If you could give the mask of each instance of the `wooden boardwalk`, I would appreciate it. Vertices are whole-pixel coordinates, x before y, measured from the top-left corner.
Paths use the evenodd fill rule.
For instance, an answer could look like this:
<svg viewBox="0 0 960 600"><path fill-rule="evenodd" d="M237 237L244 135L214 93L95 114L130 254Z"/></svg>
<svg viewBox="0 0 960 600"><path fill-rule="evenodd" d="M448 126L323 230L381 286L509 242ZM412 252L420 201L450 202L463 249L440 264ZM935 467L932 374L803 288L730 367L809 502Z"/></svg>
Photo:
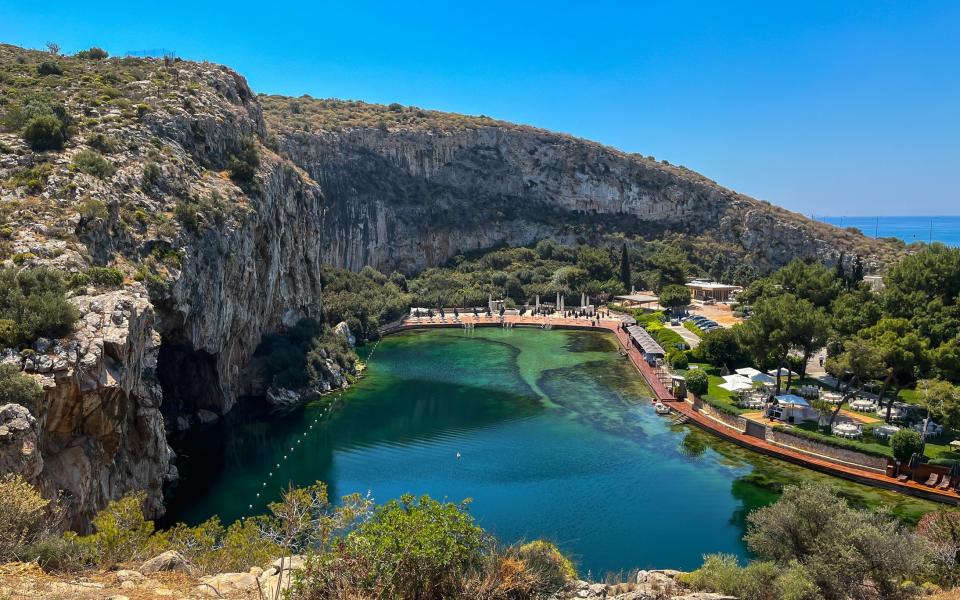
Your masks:
<svg viewBox="0 0 960 600"><path fill-rule="evenodd" d="M502 319L513 326L530 327L542 327L546 325L555 329L581 329L612 332L626 353L628 357L644 378L654 395L654 401L658 400L668 405L672 410L685 416L688 421L727 440L754 451L818 471L864 484L896 491L930 500L956 505L960 504L960 494L954 491L942 491L913 481L901 482L885 475L850 465L840 464L748 435L698 411L688 402L675 398L658 379L655 371L632 344L626 332L619 328L619 321L603 320L594 325L587 319L506 316ZM407 319L383 332L387 334L409 329L426 328L462 328L464 323L471 323L478 327L502 327L501 321L495 317L490 319L483 317L475 318L471 315L462 315L462 322L455 322L449 319L445 322Z"/></svg>

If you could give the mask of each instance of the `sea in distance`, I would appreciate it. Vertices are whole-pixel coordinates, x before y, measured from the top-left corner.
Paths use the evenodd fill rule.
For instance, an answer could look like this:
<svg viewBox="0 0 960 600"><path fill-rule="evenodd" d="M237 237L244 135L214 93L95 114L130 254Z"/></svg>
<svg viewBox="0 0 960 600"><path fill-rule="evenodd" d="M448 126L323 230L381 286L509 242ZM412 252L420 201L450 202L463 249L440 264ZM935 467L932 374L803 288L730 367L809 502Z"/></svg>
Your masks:
<svg viewBox="0 0 960 600"><path fill-rule="evenodd" d="M895 237L907 243L920 242L940 242L949 246L960 247L960 215L949 216L813 216L814 219L840 227L856 227L869 237Z"/></svg>

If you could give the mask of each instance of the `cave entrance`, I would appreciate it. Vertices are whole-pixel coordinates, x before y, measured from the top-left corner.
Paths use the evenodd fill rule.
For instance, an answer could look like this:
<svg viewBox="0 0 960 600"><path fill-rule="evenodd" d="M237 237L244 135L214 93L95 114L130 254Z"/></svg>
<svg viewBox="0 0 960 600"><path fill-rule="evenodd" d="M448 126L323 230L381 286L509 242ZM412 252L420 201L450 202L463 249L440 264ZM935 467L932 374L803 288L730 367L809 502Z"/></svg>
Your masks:
<svg viewBox="0 0 960 600"><path fill-rule="evenodd" d="M157 376L163 392L162 412L168 422L182 415L192 415L202 408L219 414L223 412L223 395L219 379L216 356L202 350L196 350L181 336L164 334L160 346L157 365Z"/></svg>

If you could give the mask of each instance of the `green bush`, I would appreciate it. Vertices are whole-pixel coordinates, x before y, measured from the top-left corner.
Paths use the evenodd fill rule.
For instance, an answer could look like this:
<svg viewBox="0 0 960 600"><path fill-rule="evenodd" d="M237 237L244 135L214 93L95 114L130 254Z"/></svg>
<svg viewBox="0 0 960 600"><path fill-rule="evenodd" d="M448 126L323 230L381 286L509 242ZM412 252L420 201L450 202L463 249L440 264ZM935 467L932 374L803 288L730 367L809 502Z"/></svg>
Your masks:
<svg viewBox="0 0 960 600"><path fill-rule="evenodd" d="M232 154L228 163L228 170L233 181L240 185L248 185L253 182L256 171L260 164L260 159L255 140L251 137L240 139L236 152Z"/></svg>
<svg viewBox="0 0 960 600"><path fill-rule="evenodd" d="M408 494L378 507L370 520L364 523L347 537L347 551L369 566L368 582L379 587L379 597L433 600L456 597L463 577L480 566L483 551L489 542L487 535L473 520L465 510L465 504L442 503L423 495L418 499Z"/></svg>
<svg viewBox="0 0 960 600"><path fill-rule="evenodd" d="M690 369L685 373L685 378L687 390L699 397L700 397L706 394L709 388L709 379L707 373L701 369Z"/></svg>
<svg viewBox="0 0 960 600"><path fill-rule="evenodd" d="M64 123L52 115L40 115L30 119L27 123L23 133L23 139L34 151L61 150L66 138Z"/></svg>
<svg viewBox="0 0 960 600"><path fill-rule="evenodd" d="M37 67L37 71L39 75L62 75L63 71L59 64L53 61L42 61Z"/></svg>
<svg viewBox="0 0 960 600"><path fill-rule="evenodd" d="M73 159L72 164L76 169L84 173L95 176L101 179L107 179L115 174L116 168L99 153L93 150L85 149L76 154Z"/></svg>
<svg viewBox="0 0 960 600"><path fill-rule="evenodd" d="M142 176L142 185L145 187L152 187L158 185L162 176L162 172L160 167L156 162L147 160L144 165Z"/></svg>
<svg viewBox="0 0 960 600"><path fill-rule="evenodd" d="M692 332L696 335L701 338L704 336L705 332L696 325L693 321L688 320L683 323L683 325L686 329Z"/></svg>
<svg viewBox="0 0 960 600"><path fill-rule="evenodd" d="M123 286L124 278L123 272L116 268L112 267L91 267L84 270L89 282L97 286L102 287L115 289Z"/></svg>
<svg viewBox="0 0 960 600"><path fill-rule="evenodd" d="M47 529L47 522L50 515L50 502L40 496L39 492L18 474L0 475L0 546L0 563L26 559L22 552L25 546L36 542Z"/></svg>
<svg viewBox="0 0 960 600"><path fill-rule="evenodd" d="M59 337L67 334L79 316L77 309L66 299L67 286L59 271L43 268L21 270L11 269L0 269L0 318L12 322L14 326L13 335L9 331L9 323L5 335L10 345L31 343L39 337Z"/></svg>
<svg viewBox="0 0 960 600"><path fill-rule="evenodd" d="M537 579L544 584L543 592L551 593L561 588L568 583L577 578L577 572L572 562L560 552L554 544L543 540L537 540L519 546L518 556L523 562L526 569L535 574Z"/></svg>
<svg viewBox="0 0 960 600"><path fill-rule="evenodd" d="M668 362L673 369L687 369L689 365L688 355L684 352L675 350L668 353L666 357Z"/></svg>
<svg viewBox="0 0 960 600"><path fill-rule="evenodd" d="M896 459L902 462L908 461L914 453L922 454L924 447L924 443L920 433L911 429L901 429L894 433L890 443L893 455Z"/></svg>
<svg viewBox="0 0 960 600"><path fill-rule="evenodd" d="M94 533L87 536L79 536L71 532L65 534L65 539L76 545L84 563L106 567L122 563L144 560L158 549L151 539L154 529L153 522L145 519L142 510L145 494L141 492L116 501L111 501L103 511L99 512L92 521Z"/></svg>
<svg viewBox="0 0 960 600"><path fill-rule="evenodd" d="M86 141L93 149L105 154L110 154L117 151L119 148L119 143L117 139L99 132L97 132L89 136Z"/></svg>
<svg viewBox="0 0 960 600"><path fill-rule="evenodd" d="M91 47L91 48L77 52L76 57L81 59L92 60L102 60L108 58L108 52L98 47Z"/></svg>
<svg viewBox="0 0 960 600"><path fill-rule="evenodd" d="M36 403L42 395L42 389L33 378L21 372L16 366L9 364L0 364L0 405L12 403L24 406L33 414L37 414Z"/></svg>
<svg viewBox="0 0 960 600"><path fill-rule="evenodd" d="M708 591L734 596L742 600L820 600L821 596L816 585L803 566L795 561L783 566L770 561L755 561L744 567L740 567L735 556L723 554L712 554L704 557L704 564L698 569L680 576L680 581L695 590Z"/></svg>

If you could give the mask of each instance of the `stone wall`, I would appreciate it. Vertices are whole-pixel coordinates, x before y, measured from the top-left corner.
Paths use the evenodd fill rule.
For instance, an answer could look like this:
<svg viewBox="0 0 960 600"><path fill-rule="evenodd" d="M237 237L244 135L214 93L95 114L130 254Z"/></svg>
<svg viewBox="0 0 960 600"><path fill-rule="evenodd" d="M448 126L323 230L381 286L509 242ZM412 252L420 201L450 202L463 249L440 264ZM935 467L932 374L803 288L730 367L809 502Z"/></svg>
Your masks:
<svg viewBox="0 0 960 600"><path fill-rule="evenodd" d="M694 397L692 404L697 411L709 416L716 420L720 421L729 427L743 433L746 429L746 420L742 417L724 412L701 400Z"/></svg>
<svg viewBox="0 0 960 600"><path fill-rule="evenodd" d="M836 447L792 435L786 432L767 429L767 440L773 443L788 447L806 453L814 454L840 464L852 464L880 472L885 472L888 461L887 458L873 456L851 450Z"/></svg>

